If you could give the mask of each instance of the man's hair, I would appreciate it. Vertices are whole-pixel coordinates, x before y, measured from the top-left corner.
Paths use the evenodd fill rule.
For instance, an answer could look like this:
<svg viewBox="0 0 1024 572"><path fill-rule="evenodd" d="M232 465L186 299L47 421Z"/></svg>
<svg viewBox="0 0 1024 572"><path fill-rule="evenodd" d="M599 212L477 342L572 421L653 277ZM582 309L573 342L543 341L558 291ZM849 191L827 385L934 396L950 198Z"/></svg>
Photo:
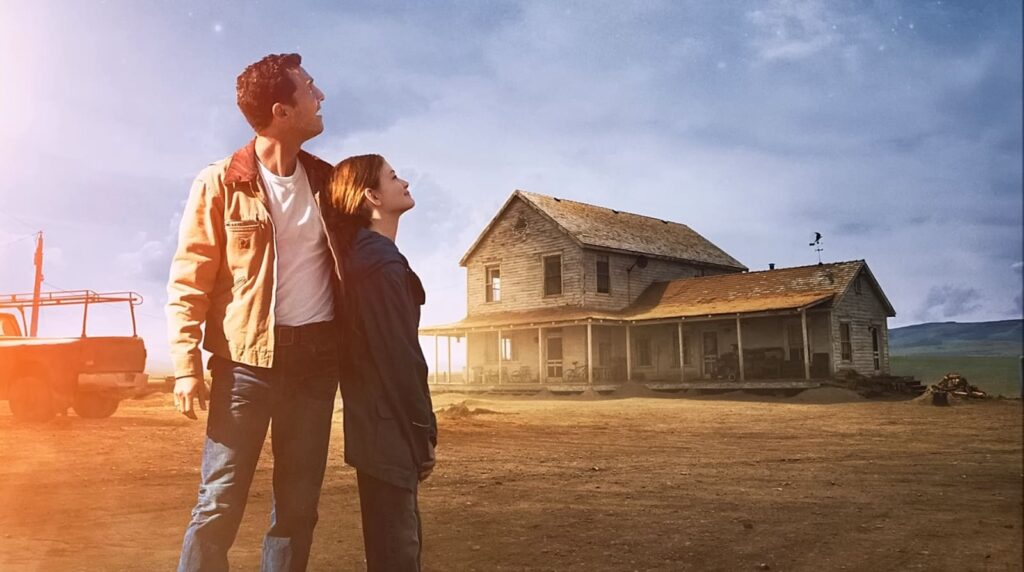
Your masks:
<svg viewBox="0 0 1024 572"><path fill-rule="evenodd" d="M272 118L272 108L275 103L294 104L294 94L297 87L289 76L287 71L297 68L301 65L301 55L294 53L287 54L271 54L250 65L237 77L236 86L237 104L251 126L258 132L271 124Z"/></svg>

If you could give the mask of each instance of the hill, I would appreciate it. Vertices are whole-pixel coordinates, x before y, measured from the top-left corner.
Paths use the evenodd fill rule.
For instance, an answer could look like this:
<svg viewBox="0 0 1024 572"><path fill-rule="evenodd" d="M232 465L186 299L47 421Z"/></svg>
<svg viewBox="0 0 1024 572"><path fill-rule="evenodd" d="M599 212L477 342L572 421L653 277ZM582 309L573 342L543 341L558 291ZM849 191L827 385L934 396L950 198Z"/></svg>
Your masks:
<svg viewBox="0 0 1024 572"><path fill-rule="evenodd" d="M969 323L948 322L919 324L889 330L889 345L892 356L991 356L1016 357L1024 353L1024 319Z"/></svg>

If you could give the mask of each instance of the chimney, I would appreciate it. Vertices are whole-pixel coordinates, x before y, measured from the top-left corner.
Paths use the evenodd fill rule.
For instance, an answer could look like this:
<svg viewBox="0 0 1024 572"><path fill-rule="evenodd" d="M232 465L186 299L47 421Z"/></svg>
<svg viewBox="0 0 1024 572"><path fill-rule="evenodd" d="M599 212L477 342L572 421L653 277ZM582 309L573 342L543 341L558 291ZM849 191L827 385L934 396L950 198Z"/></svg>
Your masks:
<svg viewBox="0 0 1024 572"><path fill-rule="evenodd" d="M775 268L775 263L770 263L769 266L769 270L774 270Z"/></svg>

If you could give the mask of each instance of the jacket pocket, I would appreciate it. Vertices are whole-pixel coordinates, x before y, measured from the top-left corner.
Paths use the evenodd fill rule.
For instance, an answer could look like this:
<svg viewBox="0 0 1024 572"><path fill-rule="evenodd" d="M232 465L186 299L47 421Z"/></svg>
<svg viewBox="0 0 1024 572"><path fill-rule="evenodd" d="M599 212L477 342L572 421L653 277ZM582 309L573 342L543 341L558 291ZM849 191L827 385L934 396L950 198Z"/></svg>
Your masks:
<svg viewBox="0 0 1024 572"><path fill-rule="evenodd" d="M378 416L385 419L394 419L394 416L389 405L381 398L376 399L376 407Z"/></svg>
<svg viewBox="0 0 1024 572"><path fill-rule="evenodd" d="M226 262L232 276L232 290L237 290L254 280L259 273L260 266L266 254L270 230L261 220L234 220L225 222L225 232L227 240L225 251Z"/></svg>

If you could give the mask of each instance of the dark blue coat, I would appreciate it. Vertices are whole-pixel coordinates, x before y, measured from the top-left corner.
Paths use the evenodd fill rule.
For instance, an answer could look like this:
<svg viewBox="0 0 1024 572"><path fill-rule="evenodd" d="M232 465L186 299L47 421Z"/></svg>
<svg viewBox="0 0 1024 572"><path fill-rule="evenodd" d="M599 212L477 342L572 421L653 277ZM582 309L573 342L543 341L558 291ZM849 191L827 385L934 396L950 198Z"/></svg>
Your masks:
<svg viewBox="0 0 1024 572"><path fill-rule="evenodd" d="M345 463L396 486L414 489L421 467L429 460L431 446L436 444L437 427L427 383L428 370L418 339L420 307L426 300L422 284L394 243L390 239L367 229L360 229L343 260L345 291L340 309L342 360L341 388L344 404Z"/></svg>

